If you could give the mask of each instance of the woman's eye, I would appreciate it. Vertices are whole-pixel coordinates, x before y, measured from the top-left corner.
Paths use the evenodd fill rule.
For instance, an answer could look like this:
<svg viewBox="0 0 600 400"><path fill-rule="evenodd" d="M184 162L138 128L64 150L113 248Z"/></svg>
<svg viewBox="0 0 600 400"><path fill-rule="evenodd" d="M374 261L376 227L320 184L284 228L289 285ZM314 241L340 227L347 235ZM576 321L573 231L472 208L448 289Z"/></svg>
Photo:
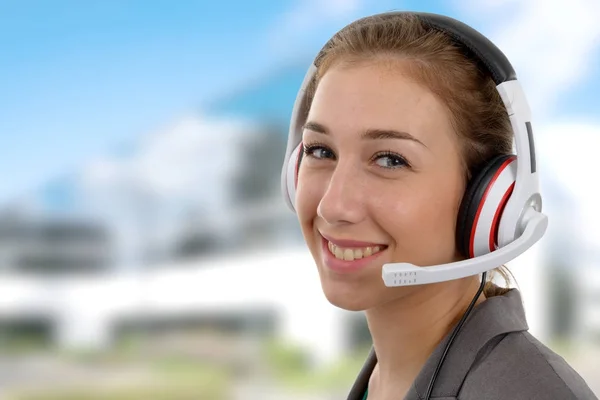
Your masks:
<svg viewBox="0 0 600 400"><path fill-rule="evenodd" d="M333 158L334 156L333 152L324 146L313 145L311 146L304 146L304 152L305 156L308 156L319 159Z"/></svg>
<svg viewBox="0 0 600 400"><path fill-rule="evenodd" d="M395 169L405 167L410 167L410 166L406 159L400 155L392 152L382 152L384 153L379 153L373 156L372 160L380 167L386 169ZM303 151L305 156L315 159L335 159L335 154L327 147L321 144L313 144L311 145L303 145Z"/></svg>
<svg viewBox="0 0 600 400"><path fill-rule="evenodd" d="M382 168L391 169L399 168L404 167L409 165L404 158L398 155L390 153L385 154L380 154L376 156L376 164Z"/></svg>

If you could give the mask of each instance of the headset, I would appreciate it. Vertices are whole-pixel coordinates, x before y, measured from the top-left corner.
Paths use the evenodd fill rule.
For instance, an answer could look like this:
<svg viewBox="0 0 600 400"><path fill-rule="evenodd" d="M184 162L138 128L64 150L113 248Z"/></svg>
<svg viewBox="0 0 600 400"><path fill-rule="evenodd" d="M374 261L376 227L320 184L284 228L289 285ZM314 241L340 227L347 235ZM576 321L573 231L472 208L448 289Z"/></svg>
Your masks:
<svg viewBox="0 0 600 400"><path fill-rule="evenodd" d="M514 136L516 154L499 156L487 161L469 181L460 206L457 219L456 240L457 246L466 259L450 263L431 266L419 266L404 262L383 264L382 273L384 284L389 287L427 284L452 280L483 274L479 290L459 323L454 330L428 387L427 398L431 395L433 385L450 346L472 309L483 289L487 272L516 258L538 242L545 234L548 224L548 217L542 213L542 197L540 192L538 171L530 109L522 87L510 62L500 49L482 34L464 23L443 15L415 12L389 12L360 19L342 29L346 29L355 24L375 17L380 19L393 18L403 14L415 15L427 28L439 31L447 35L492 78L501 97L509 117ZM307 88L314 78L322 54L330 43L331 39L321 50L308 69L296 98L292 113L285 156L281 176L281 189L287 205L294 211L298 173L303 153L302 138L302 127L308 115Z"/></svg>
<svg viewBox="0 0 600 400"><path fill-rule="evenodd" d="M542 198L539 188L539 180L530 109L523 90L512 66L502 51L483 35L466 24L446 16L429 13L414 13L426 26L447 34L486 70L494 81L508 113L514 136L517 155L503 155L488 161L469 181L459 209L456 234L457 246L467 260L432 266L418 266L408 263L390 263L383 266L382 277L386 286L392 287L442 282L479 274L496 268L512 260L526 251L544 236L548 223L548 217L542 213ZM285 156L281 176L281 189L287 205L295 212L295 198L299 168L302 157L302 127L308 115L306 89L314 77L321 54L327 46L327 43L308 69L297 96L292 113ZM374 16L391 18L403 12L390 12Z"/></svg>

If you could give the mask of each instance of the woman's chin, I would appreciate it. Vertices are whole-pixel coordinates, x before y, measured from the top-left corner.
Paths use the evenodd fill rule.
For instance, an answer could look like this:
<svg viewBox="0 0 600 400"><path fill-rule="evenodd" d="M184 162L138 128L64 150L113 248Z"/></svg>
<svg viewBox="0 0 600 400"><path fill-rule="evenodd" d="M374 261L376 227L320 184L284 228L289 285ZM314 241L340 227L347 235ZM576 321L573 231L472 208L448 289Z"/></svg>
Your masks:
<svg viewBox="0 0 600 400"><path fill-rule="evenodd" d="M365 291L358 288L352 288L347 285L342 285L334 283L322 283L322 287L325 297L334 306L349 311L363 311L373 307L373 299L366 295Z"/></svg>

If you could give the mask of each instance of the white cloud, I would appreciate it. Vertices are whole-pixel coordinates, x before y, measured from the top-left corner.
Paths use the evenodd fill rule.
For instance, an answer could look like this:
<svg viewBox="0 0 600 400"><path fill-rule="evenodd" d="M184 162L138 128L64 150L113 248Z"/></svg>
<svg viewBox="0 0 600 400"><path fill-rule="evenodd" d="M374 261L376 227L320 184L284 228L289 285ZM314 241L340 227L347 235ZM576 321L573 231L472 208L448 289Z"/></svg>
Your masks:
<svg viewBox="0 0 600 400"><path fill-rule="evenodd" d="M598 248L600 244L600 213L597 208L600 203L600 191L597 183L597 153L600 146L600 125L596 125L573 122L566 123L554 123L538 128L539 135L536 146L540 160L542 180L551 180L565 191L574 202L569 209L553 209L553 213L560 213L554 220L567 218L577 228L575 234L584 241L583 246ZM541 188L543 194L548 194L543 184ZM562 232L564 236L569 232ZM549 202L555 200L550 198Z"/></svg>
<svg viewBox="0 0 600 400"><path fill-rule="evenodd" d="M325 22L326 24L330 20L336 20L340 18L344 18L358 10L361 4L361 0L332 0L328 1L312 0L304 0L297 3L295 7L286 13L280 22L281 26L284 26L291 31L300 33L304 30L312 29Z"/></svg>
<svg viewBox="0 0 600 400"><path fill-rule="evenodd" d="M312 34L324 28L340 25L339 28L348 23L359 14L367 3L365 0L297 0L293 8L281 15L267 31L267 41L274 51L278 53L282 52L287 53L297 51L297 45L306 43L306 38L313 38Z"/></svg>
<svg viewBox="0 0 600 400"><path fill-rule="evenodd" d="M218 203L223 201L217 191L227 186L221 183L240 167L240 142L254 127L245 121L225 120L213 120L191 117L182 119L172 126L146 138L132 157L124 160L107 158L94 161L84 170L84 179L89 187L104 188L111 186L135 186L159 197L175 199L182 198L200 198L208 203Z"/></svg>
<svg viewBox="0 0 600 400"><path fill-rule="evenodd" d="M132 168L140 179L159 193L163 193L169 196L186 196L191 192L199 192L199 181L206 185L217 185L239 168L239 147L237 143L245 136L251 127L238 121L203 120L195 118L188 118L180 121L174 126L149 138L142 146L139 156L132 161ZM202 192L206 192L206 188L201 188Z"/></svg>
<svg viewBox="0 0 600 400"><path fill-rule="evenodd" d="M546 166L550 170L545 173L550 173L574 195L591 199L600 197L600 192L588 175L592 172L598 170L598 149L600 149L600 126L578 123L554 123L537 129L543 136L543 140L538 140L537 147L542 155Z"/></svg>
<svg viewBox="0 0 600 400"><path fill-rule="evenodd" d="M484 21L482 31L503 50L512 63L522 81L536 119L549 117L560 96L575 85L583 82L590 73L589 61L600 49L600 25L597 20L600 15L600 2L596 0L571 0L567 1L547 0L476 0L466 1L457 2L458 7L474 21Z"/></svg>
<svg viewBox="0 0 600 400"><path fill-rule="evenodd" d="M226 212L219 212L231 206L232 199L231 195L232 185L225 184L241 167L241 156L244 146L243 140L248 140L256 126L244 120L222 120L191 117L179 120L176 124L147 137L139 146L134 154L125 159L107 158L95 160L83 169L80 180L82 184L81 190L88 210L120 225L138 229L151 226L153 231L168 234L169 226L175 230L188 207L207 212L202 217L204 222L220 223Z"/></svg>

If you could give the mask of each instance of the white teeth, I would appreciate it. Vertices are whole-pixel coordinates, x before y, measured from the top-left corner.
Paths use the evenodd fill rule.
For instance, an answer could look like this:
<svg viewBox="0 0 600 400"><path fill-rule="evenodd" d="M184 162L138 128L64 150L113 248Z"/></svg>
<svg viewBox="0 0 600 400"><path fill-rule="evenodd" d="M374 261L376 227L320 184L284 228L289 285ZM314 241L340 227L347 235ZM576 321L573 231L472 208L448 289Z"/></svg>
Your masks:
<svg viewBox="0 0 600 400"><path fill-rule="evenodd" d="M349 261L353 261L354 259L354 253L352 249L345 249L344 252L344 260Z"/></svg>
<svg viewBox="0 0 600 400"><path fill-rule="evenodd" d="M382 248L379 246L368 247L362 248L342 248L328 241L328 246L329 250L336 258L347 261L351 261L363 258L364 257L368 257L379 252Z"/></svg>

